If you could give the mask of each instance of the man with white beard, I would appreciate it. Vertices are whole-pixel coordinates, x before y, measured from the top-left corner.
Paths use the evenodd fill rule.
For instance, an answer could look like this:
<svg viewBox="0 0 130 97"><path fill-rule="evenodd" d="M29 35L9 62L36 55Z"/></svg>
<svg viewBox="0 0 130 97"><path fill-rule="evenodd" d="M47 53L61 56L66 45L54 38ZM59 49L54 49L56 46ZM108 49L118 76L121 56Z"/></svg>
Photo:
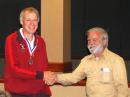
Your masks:
<svg viewBox="0 0 130 97"><path fill-rule="evenodd" d="M56 82L60 83L64 85L69 85L77 82L87 77L86 84L86 97L128 97L128 92L127 75L125 65L123 58L109 50L107 47L108 45L108 35L106 31L103 28L99 27L94 27L87 31L87 36L88 48L91 54L84 57L81 61L78 67L71 73L69 73L57 74ZM54 81L50 81L52 82ZM54 83L50 83L52 84ZM49 81L48 82L49 84Z"/></svg>

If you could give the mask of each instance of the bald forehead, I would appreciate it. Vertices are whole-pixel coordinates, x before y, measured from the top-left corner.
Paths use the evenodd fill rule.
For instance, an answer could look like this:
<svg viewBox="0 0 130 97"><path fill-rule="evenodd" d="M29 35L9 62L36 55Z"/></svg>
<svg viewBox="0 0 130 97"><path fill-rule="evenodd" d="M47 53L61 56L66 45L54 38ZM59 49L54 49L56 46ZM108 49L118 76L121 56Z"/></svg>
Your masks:
<svg viewBox="0 0 130 97"><path fill-rule="evenodd" d="M98 31L99 32L95 31L90 31L92 32L88 32L88 37L91 37L89 36L94 37L101 37L102 33Z"/></svg>

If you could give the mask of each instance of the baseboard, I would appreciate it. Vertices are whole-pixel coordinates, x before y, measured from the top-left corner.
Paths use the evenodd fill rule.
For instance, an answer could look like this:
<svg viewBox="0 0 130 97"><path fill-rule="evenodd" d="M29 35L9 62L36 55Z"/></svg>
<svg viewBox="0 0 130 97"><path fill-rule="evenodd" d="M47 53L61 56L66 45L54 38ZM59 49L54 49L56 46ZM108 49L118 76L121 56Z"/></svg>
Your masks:
<svg viewBox="0 0 130 97"><path fill-rule="evenodd" d="M57 63L55 62L50 62L48 66L48 67L50 71L59 72L68 72L72 71L72 63L70 62Z"/></svg>

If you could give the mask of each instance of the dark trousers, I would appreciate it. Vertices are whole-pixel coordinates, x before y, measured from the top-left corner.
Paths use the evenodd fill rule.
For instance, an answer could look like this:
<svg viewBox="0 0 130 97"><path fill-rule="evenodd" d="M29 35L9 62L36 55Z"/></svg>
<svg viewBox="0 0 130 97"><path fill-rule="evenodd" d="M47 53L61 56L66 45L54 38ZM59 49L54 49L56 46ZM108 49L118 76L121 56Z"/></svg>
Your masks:
<svg viewBox="0 0 130 97"><path fill-rule="evenodd" d="M12 97L51 97L48 95L43 93L35 94L25 94L27 95L23 94L10 93Z"/></svg>

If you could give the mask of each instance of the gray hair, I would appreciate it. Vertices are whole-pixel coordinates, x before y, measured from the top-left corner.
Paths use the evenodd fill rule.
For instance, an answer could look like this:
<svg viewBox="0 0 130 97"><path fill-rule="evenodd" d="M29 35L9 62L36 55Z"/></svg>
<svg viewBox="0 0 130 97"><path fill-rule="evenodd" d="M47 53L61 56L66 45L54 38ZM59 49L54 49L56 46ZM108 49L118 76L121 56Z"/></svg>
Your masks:
<svg viewBox="0 0 130 97"><path fill-rule="evenodd" d="M108 46L108 42L109 38L108 40L108 34L106 30L100 27L94 27L92 28L87 31L87 35L91 32L97 32L101 33L101 36L102 40L106 40L107 41L106 48Z"/></svg>
<svg viewBox="0 0 130 97"><path fill-rule="evenodd" d="M34 12L37 16L38 22L40 20L39 15L39 14L38 10L33 7L28 7L26 8L21 11L19 19L20 19L20 23L22 21L24 13L27 11L30 12Z"/></svg>

